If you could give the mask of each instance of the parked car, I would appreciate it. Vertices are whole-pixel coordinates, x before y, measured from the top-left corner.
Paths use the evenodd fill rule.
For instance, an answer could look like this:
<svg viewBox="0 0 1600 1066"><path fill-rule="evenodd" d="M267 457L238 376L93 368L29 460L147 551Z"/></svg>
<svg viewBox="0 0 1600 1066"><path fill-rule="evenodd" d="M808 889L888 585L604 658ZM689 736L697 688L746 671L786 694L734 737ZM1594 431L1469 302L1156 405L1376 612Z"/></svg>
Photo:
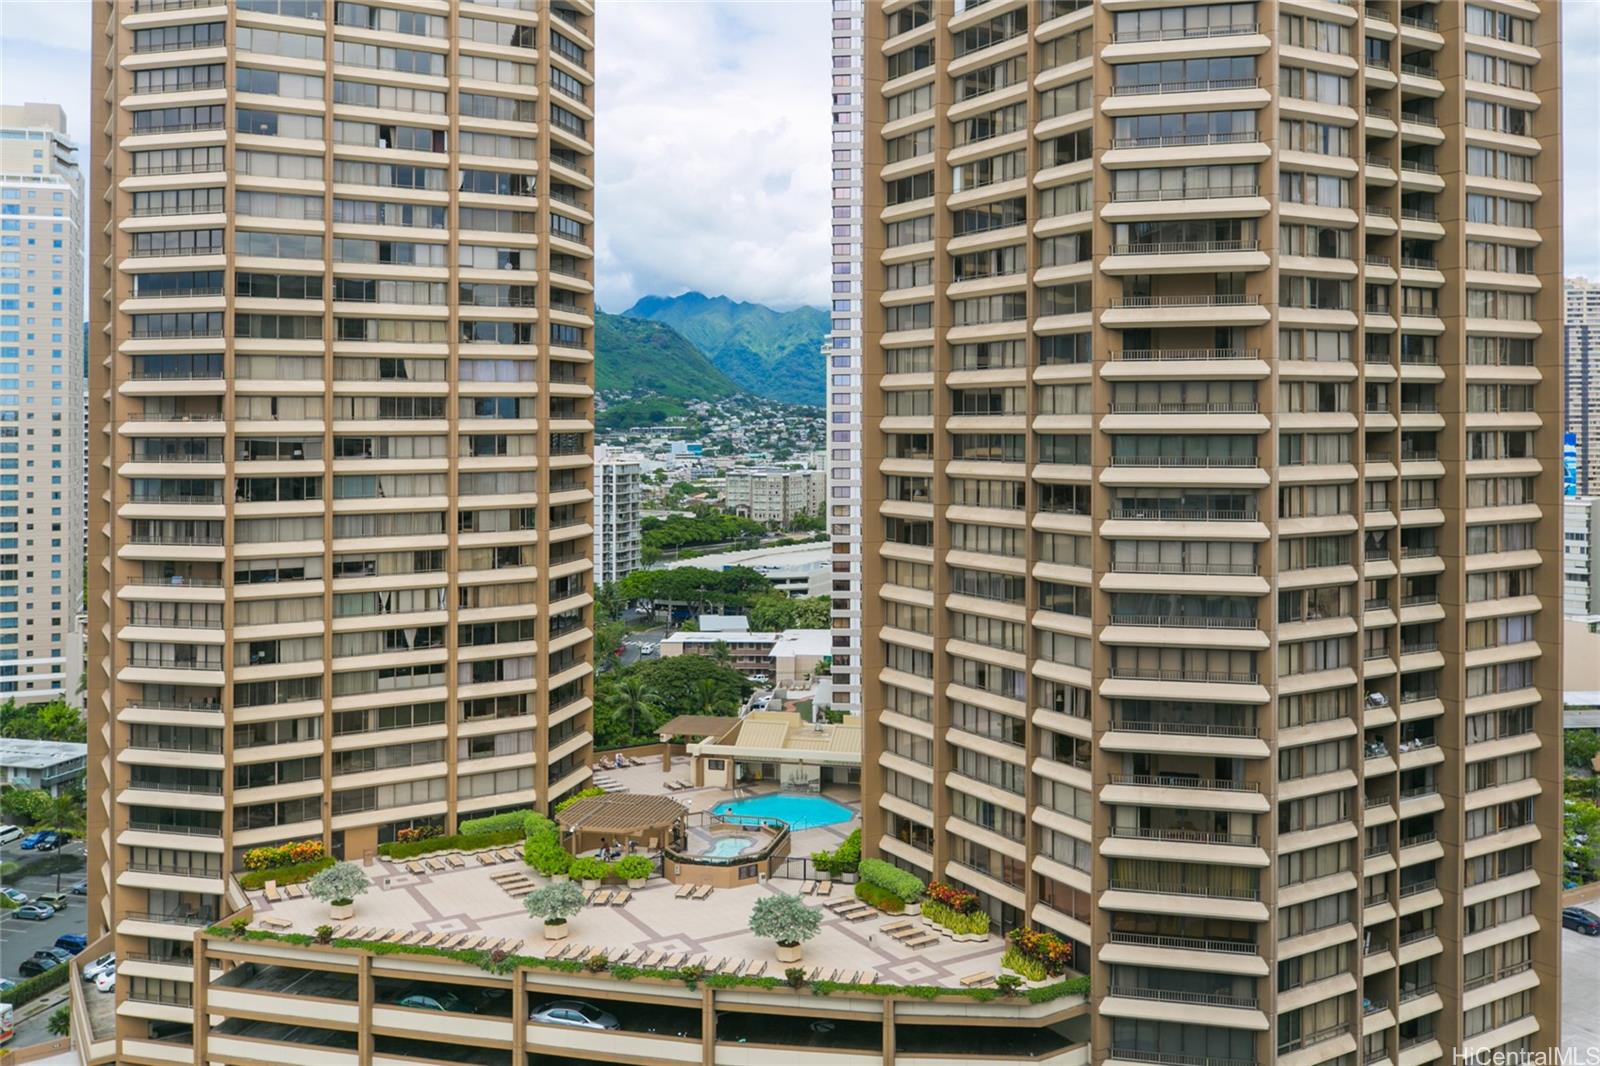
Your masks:
<svg viewBox="0 0 1600 1066"><path fill-rule="evenodd" d="M114 966L98 974L94 980L95 988L101 992L113 992L116 984L116 971Z"/></svg>
<svg viewBox="0 0 1600 1066"><path fill-rule="evenodd" d="M31 957L22 962L18 968L19 975L24 978L39 976L62 964L61 960L50 958Z"/></svg>
<svg viewBox="0 0 1600 1066"><path fill-rule="evenodd" d="M17 889L9 887L0 887L0 893L6 896L15 904L24 904L30 901L30 897L25 893Z"/></svg>
<svg viewBox="0 0 1600 1066"><path fill-rule="evenodd" d="M0 998L2 998L13 989L16 987L17 983L14 979L0 978Z"/></svg>
<svg viewBox="0 0 1600 1066"><path fill-rule="evenodd" d="M77 955L85 950L87 946L87 939L85 935L73 933L60 935L54 943L55 947L69 952L73 955Z"/></svg>
<svg viewBox="0 0 1600 1066"><path fill-rule="evenodd" d="M72 953L58 947L52 947L35 950L32 957L40 959L52 959L62 963L70 961Z"/></svg>
<svg viewBox="0 0 1600 1066"><path fill-rule="evenodd" d="M34 902L45 903L59 910L65 909L70 900L70 896L64 893L44 893L34 898Z"/></svg>
<svg viewBox="0 0 1600 1066"><path fill-rule="evenodd" d="M60 834L52 832L46 832L36 846L35 851L42 852L59 850L68 839Z"/></svg>
<svg viewBox="0 0 1600 1066"><path fill-rule="evenodd" d="M48 838L54 838L54 833L50 831L36 831L24 837L21 842L21 848L25 850L33 850L37 848L40 843Z"/></svg>
<svg viewBox="0 0 1600 1066"><path fill-rule="evenodd" d="M73 895L87 896L89 892L88 881L82 880L73 885L70 890Z"/></svg>
<svg viewBox="0 0 1600 1066"><path fill-rule="evenodd" d="M83 975L85 979L92 980L107 970L114 970L116 963L115 953L107 953L83 965Z"/></svg>
<svg viewBox="0 0 1600 1066"><path fill-rule="evenodd" d="M55 908L43 903L27 903L12 911L14 918L33 921L41 921L46 920L54 916L56 912Z"/></svg>
<svg viewBox="0 0 1600 1066"><path fill-rule="evenodd" d="M1571 929L1588 936L1600 936L1600 917L1588 910L1580 907L1568 907L1563 909L1562 918L1562 928Z"/></svg>
<svg viewBox="0 0 1600 1066"><path fill-rule="evenodd" d="M408 994L393 1001L396 1006L445 1012L470 1012L469 1006L459 997L450 993L441 991L436 996L419 993Z"/></svg>
<svg viewBox="0 0 1600 1066"><path fill-rule="evenodd" d="M545 1004L533 1011L530 1017L531 1021L595 1029L613 1030L621 1028L617 1017L585 1002L576 1000L559 1000Z"/></svg>
<svg viewBox="0 0 1600 1066"><path fill-rule="evenodd" d="M9 844L19 840L23 837L23 833L21 829L14 825L0 825L0 845Z"/></svg>

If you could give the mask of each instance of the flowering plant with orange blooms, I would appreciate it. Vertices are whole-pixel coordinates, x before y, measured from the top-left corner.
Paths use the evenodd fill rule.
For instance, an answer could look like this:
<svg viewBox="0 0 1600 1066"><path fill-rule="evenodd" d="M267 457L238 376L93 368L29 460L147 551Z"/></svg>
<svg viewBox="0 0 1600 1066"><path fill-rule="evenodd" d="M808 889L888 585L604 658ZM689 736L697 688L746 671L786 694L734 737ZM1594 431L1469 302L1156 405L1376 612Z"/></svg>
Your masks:
<svg viewBox="0 0 1600 1066"><path fill-rule="evenodd" d="M325 853L323 843L315 838L276 846L254 848L246 851L243 857L244 868L251 870L260 870L315 861L322 858Z"/></svg>
<svg viewBox="0 0 1600 1066"><path fill-rule="evenodd" d="M925 895L930 899L962 914L970 913L977 908L978 898L975 893L936 881L929 884Z"/></svg>
<svg viewBox="0 0 1600 1066"><path fill-rule="evenodd" d="M1036 930L1017 928L1008 933L1009 941L1023 956L1036 962L1043 966L1047 974L1055 976L1065 972L1070 967L1072 960L1072 945L1067 941L1053 934Z"/></svg>

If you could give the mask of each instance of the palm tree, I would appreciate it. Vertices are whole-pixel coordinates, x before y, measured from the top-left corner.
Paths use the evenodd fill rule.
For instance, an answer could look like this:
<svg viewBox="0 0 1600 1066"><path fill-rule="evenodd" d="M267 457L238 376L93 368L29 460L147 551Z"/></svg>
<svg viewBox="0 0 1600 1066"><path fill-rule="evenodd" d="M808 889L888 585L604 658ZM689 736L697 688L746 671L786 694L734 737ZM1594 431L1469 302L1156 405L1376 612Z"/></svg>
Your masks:
<svg viewBox="0 0 1600 1066"><path fill-rule="evenodd" d="M715 680L711 678L702 678L695 685L693 691L695 703L702 714L713 715L717 713L716 708L718 704L722 702L720 689Z"/></svg>
<svg viewBox="0 0 1600 1066"><path fill-rule="evenodd" d="M711 657L716 664L723 667L727 667L731 665L732 654L729 645L724 640L718 640L713 645L711 651Z"/></svg>
<svg viewBox="0 0 1600 1066"><path fill-rule="evenodd" d="M619 710L628 717L630 736L638 736L638 731L639 715L655 711L657 704L657 695L641 677L633 676L622 679L618 686Z"/></svg>
<svg viewBox="0 0 1600 1066"><path fill-rule="evenodd" d="M81 795L71 792L64 792L50 798L47 804L40 808L35 823L29 828L34 831L50 830L63 837L82 837L85 829L84 799ZM61 885L62 864L58 862L56 874L56 891L60 893Z"/></svg>

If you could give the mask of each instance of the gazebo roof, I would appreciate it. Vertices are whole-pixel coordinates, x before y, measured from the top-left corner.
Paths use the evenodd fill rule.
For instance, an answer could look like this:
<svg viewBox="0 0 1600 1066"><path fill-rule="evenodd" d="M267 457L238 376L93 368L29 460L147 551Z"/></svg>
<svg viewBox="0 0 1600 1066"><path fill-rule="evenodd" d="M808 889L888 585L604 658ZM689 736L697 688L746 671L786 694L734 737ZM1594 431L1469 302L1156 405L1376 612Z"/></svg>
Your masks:
<svg viewBox="0 0 1600 1066"><path fill-rule="evenodd" d="M711 715L679 715L660 726L655 732L664 739L674 736L711 737L720 737L739 726L741 719L736 717Z"/></svg>
<svg viewBox="0 0 1600 1066"><path fill-rule="evenodd" d="M684 805L666 796L639 795L624 793L613 793L582 798L556 815L557 823L568 832L580 831L625 835L669 827L688 812Z"/></svg>

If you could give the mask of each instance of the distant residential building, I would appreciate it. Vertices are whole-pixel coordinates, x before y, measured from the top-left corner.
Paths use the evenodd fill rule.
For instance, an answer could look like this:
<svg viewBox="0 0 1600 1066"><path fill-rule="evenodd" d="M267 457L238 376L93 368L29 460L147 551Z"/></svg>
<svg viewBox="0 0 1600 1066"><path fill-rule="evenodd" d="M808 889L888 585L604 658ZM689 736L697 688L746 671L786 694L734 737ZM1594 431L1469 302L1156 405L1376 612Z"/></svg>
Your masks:
<svg viewBox="0 0 1600 1066"><path fill-rule="evenodd" d="M1592 562L1592 545L1600 534L1597 524L1600 520L1600 498L1582 496L1565 498L1564 507L1563 569L1564 581L1564 614L1570 618L1600 614L1600 595Z"/></svg>
<svg viewBox="0 0 1600 1066"><path fill-rule="evenodd" d="M820 513L825 487L825 473L820 470L791 470L772 468L729 470L725 480L726 505L733 513L767 524L787 525L798 516Z"/></svg>
<svg viewBox="0 0 1600 1066"><path fill-rule="evenodd" d="M699 442L692 442L672 441L669 446L669 454L675 458L694 457L699 458L703 453L703 445Z"/></svg>
<svg viewBox="0 0 1600 1066"><path fill-rule="evenodd" d="M1564 424L1566 432L1575 438L1577 450L1577 492L1581 495L1600 492L1600 283L1584 277L1567 278L1565 289L1564 358Z"/></svg>
<svg viewBox="0 0 1600 1066"><path fill-rule="evenodd" d="M776 590L792 598L803 598L828 595L831 581L831 553L828 544L808 543L702 555L665 564L667 569L688 566L720 571L735 566L753 569L771 582Z"/></svg>
<svg viewBox="0 0 1600 1066"><path fill-rule="evenodd" d="M780 632L725 631L717 632L678 632L664 638L659 647L663 659L684 655L714 656L717 645L726 645L730 655L729 666L749 676L763 675L773 686L786 687L805 681L816 667L831 651L831 631L823 629L796 629Z"/></svg>
<svg viewBox="0 0 1600 1066"><path fill-rule="evenodd" d="M83 777L86 765L87 745L83 743L6 738L0 738L0 784L14 789L43 790L56 796L77 786Z"/></svg>
<svg viewBox="0 0 1600 1066"><path fill-rule="evenodd" d="M595 520L594 546L596 583L602 584L616 581L641 567L643 481L641 456L597 444L595 448L594 472Z"/></svg>
<svg viewBox="0 0 1600 1066"><path fill-rule="evenodd" d="M822 350L827 372L826 413L828 438L825 458L828 530L839 572L832 579L833 669L831 679L835 707L860 714L862 693L859 658L861 610L861 512L862 318L863 88L864 80L862 24L864 5L858 0L833 0L832 131L832 325Z"/></svg>
<svg viewBox="0 0 1600 1066"><path fill-rule="evenodd" d="M76 146L66 135L66 113L55 104L29 103L0 107L0 219L8 249L1 288L8 327L0 339L0 465L7 473L0 476L0 527L7 531L0 547L0 698L36 703L62 698L75 701L83 666L82 641L72 639L74 620L82 603L85 533L85 485L84 234L82 226L82 182Z"/></svg>

